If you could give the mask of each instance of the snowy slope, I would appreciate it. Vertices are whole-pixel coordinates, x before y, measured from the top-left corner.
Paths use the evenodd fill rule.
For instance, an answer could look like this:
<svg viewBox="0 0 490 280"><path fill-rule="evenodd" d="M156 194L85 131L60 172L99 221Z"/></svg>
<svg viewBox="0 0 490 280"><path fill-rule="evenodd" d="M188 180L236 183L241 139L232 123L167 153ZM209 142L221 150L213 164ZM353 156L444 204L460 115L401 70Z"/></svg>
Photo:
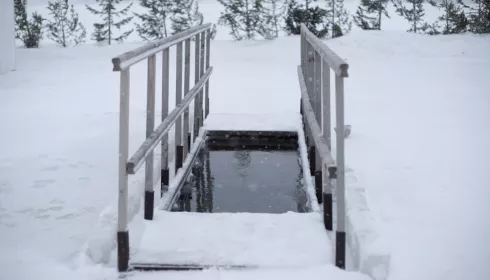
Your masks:
<svg viewBox="0 0 490 280"><path fill-rule="evenodd" d="M486 241L490 235L490 222L485 213L490 213L488 184L490 179L487 169L490 150L486 145L490 140L490 99L487 80L490 74L490 36L463 35L440 37L429 37L393 32L358 33L335 41L330 44L344 57L349 60L351 77L346 85L347 122L354 128L346 148L348 165L354 169L361 184L366 187L370 205L380 219L384 237L388 238L392 255L392 279L489 279L490 270L484 261L490 259L490 247Z"/></svg>
<svg viewBox="0 0 490 280"><path fill-rule="evenodd" d="M4 1L0 3L0 37L2 40L0 44L0 75L15 69L15 46L14 23L14 7L13 2Z"/></svg>
<svg viewBox="0 0 490 280"><path fill-rule="evenodd" d="M480 279L490 274L486 265L490 250L485 242L490 233L489 223L483 214L490 211L487 203L489 178L485 166L490 152L486 145L490 139L488 131L490 100L485 87L490 68L490 58L486 53L490 45L488 36L463 35L443 37L429 37L396 32L376 32L369 34L360 32L328 43L351 64L350 78L346 81L346 120L354 129L347 143L347 165L356 171L359 181L366 187L371 205L380 219L384 237L389 239L393 256L392 279ZM110 72L110 57L137 45L123 45L104 48L85 46L63 50L52 48L33 50L19 50L19 70L0 77L0 84L1 176L1 271L15 268L9 259L18 260L25 258L25 254L65 262L80 250L102 210L113 203L116 194L117 104L117 74ZM262 112L268 107L279 113L296 111L299 94L294 70L298 49L297 37L262 43L244 42L238 43L217 41L213 43L213 64L216 69L211 83L212 113L229 113L237 97L242 102L236 111ZM143 135L144 105L143 95L133 94L132 104L136 114L131 123L133 151ZM135 71L133 77L134 93L143 74ZM277 100L274 93L281 93L281 106L275 106ZM271 82L278 83L277 91L272 91ZM137 186L141 177L136 176L132 185ZM270 73L271 80L264 80L264 73ZM256 98L243 98L251 93L256 94ZM256 100L263 101L258 108Z"/></svg>

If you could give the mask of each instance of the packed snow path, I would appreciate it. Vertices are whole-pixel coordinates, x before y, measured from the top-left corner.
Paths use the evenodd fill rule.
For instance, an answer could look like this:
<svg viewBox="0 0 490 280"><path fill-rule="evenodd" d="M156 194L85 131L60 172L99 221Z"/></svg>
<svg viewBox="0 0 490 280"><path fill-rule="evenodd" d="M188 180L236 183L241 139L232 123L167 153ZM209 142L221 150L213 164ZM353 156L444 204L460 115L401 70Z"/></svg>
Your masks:
<svg viewBox="0 0 490 280"><path fill-rule="evenodd" d="M254 214L250 213L193 213L157 211L153 221L145 221L145 231L139 245L131 259L131 263L185 265L245 266L267 268L284 268L307 267L332 264L332 249L329 238L324 228L321 216L317 213Z"/></svg>

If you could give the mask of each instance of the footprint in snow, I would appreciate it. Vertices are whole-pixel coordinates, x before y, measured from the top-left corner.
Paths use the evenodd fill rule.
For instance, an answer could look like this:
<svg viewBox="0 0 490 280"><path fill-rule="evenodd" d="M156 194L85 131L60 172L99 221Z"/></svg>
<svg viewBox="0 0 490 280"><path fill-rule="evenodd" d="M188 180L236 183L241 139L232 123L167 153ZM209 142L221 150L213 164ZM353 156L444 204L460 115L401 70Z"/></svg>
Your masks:
<svg viewBox="0 0 490 280"><path fill-rule="evenodd" d="M32 186L34 188L44 188L57 181L53 179L44 179L42 180L36 180Z"/></svg>

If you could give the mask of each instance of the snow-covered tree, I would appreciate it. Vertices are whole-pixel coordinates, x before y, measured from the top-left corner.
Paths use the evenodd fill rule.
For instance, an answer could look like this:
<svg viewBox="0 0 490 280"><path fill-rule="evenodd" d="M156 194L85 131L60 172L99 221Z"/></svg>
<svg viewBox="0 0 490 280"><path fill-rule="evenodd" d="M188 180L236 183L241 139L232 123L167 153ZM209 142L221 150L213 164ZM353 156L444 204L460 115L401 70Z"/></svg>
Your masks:
<svg viewBox="0 0 490 280"><path fill-rule="evenodd" d="M260 35L259 31L261 20L262 0L217 0L225 7L225 11L221 13L218 24L230 27L230 35L232 35L235 40L250 39L254 39L258 35Z"/></svg>
<svg viewBox="0 0 490 280"><path fill-rule="evenodd" d="M358 6L356 13L353 17L354 23L361 28L365 30L381 30L382 24L382 17L384 16L390 18L390 17L386 9L389 0L361 0L360 6Z"/></svg>
<svg viewBox="0 0 490 280"><path fill-rule="evenodd" d="M285 0L263 0L261 15L262 20L259 26L259 32L263 37L267 39L271 39L279 37L279 31L281 30L281 26L280 22L282 17L285 15L286 9Z"/></svg>
<svg viewBox="0 0 490 280"><path fill-rule="evenodd" d="M86 35L86 30L79 20L78 15L75 11L73 5L69 5L68 0L57 0L53 2L48 2L48 9L52 18L47 24L46 26L48 30L48 38L65 47L69 45L76 45L84 42Z"/></svg>
<svg viewBox="0 0 490 280"><path fill-rule="evenodd" d="M136 23L136 29L140 37L146 40L156 40L168 37L170 33L168 26L168 22L172 13L174 6L174 0L140 0L139 2L142 7L145 8L146 12L139 14L135 14L141 22L141 24Z"/></svg>
<svg viewBox="0 0 490 280"><path fill-rule="evenodd" d="M450 0L443 0L440 2L435 2L434 0L430 0L429 3L434 6L444 11L440 17L438 17L438 21L434 24L436 31L436 35L437 33L448 34L454 34L461 33L467 31L468 25L468 21L465 14L462 6L455 3Z"/></svg>
<svg viewBox="0 0 490 280"><path fill-rule="evenodd" d="M43 23L45 19L40 15L34 12L31 19L28 18L26 6L27 6L27 0L14 0L15 22L15 35L17 39L21 40L26 48L35 48L39 47L39 43L43 36Z"/></svg>
<svg viewBox="0 0 490 280"><path fill-rule="evenodd" d="M94 23L94 31L92 34L92 39L98 42L106 41L110 45L114 41L121 42L129 36L133 31L132 29L122 32L119 36L115 35L116 29L119 30L124 26L131 22L132 17L126 16L133 3L131 3L122 9L118 10L116 6L123 0L96 0L99 9L98 10L87 5L86 6L89 11L93 14L101 16L103 22L99 23Z"/></svg>
<svg viewBox="0 0 490 280"><path fill-rule="evenodd" d="M330 32L330 37L334 38L342 36L350 32L352 27L352 22L349 15L347 11L344 7L344 0L328 0L327 5L327 14L328 12L327 21L329 26Z"/></svg>
<svg viewBox="0 0 490 280"><path fill-rule="evenodd" d="M468 5L461 0L458 0L458 3L468 10L467 17L468 18L469 30L470 31L477 34L490 33L490 0L472 0L474 3L474 5Z"/></svg>
<svg viewBox="0 0 490 280"><path fill-rule="evenodd" d="M403 17L409 22L411 27L408 31L415 33L424 31L427 26L423 18L425 14L424 4L425 0L405 0L407 3L407 5L404 4L402 0L392 0L398 14Z"/></svg>
<svg viewBox="0 0 490 280"><path fill-rule="evenodd" d="M172 10L172 14L170 18L171 22L172 34L175 34L196 26L203 24L204 19L203 15L200 11L198 1L196 0L174 0L174 5Z"/></svg>
<svg viewBox="0 0 490 280"><path fill-rule="evenodd" d="M313 7L311 5L311 1L309 0L305 1L305 4L299 4L294 0L290 0L288 4L285 20L285 30L289 35L294 34L300 34L300 29L301 23L304 23L307 28L315 35L320 38L324 37L329 33L327 19L328 14L327 10L321 8L317 6Z"/></svg>

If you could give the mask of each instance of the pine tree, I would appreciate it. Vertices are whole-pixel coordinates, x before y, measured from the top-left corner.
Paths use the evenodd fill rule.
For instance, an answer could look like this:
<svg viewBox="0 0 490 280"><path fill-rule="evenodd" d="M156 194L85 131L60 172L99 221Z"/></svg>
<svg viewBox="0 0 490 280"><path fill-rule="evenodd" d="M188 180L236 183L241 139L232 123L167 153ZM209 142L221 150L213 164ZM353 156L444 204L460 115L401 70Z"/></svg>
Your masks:
<svg viewBox="0 0 490 280"><path fill-rule="evenodd" d="M328 24L326 23L328 14L327 10L321 8L317 6L312 8L310 5L311 4L309 0L305 1L305 5L301 4L298 4L295 0L291 0L288 5L287 11L285 19L285 28L284 28L288 35L292 34L296 35L300 34L300 29L301 23L304 23L307 28L316 36L320 38L325 37L329 32L328 28Z"/></svg>
<svg viewBox="0 0 490 280"><path fill-rule="evenodd" d="M172 16L170 17L172 30L172 34L175 34L196 26L203 24L204 18L202 14L199 9L199 5L197 0L174 0L174 6L172 10Z"/></svg>
<svg viewBox="0 0 490 280"><path fill-rule="evenodd" d="M157 40L168 37L170 32L167 24L172 12L174 0L140 0L140 5L147 10L145 13L139 14L134 13L140 20L141 24L136 23L136 29L140 37L145 40Z"/></svg>
<svg viewBox="0 0 490 280"><path fill-rule="evenodd" d="M472 0L475 4L474 6L470 6L465 4L462 0L458 0L458 3L468 10L468 17L469 31L479 34L490 33L490 0Z"/></svg>
<svg viewBox="0 0 490 280"><path fill-rule="evenodd" d="M386 17L390 18L390 17L386 9L389 0L361 0L360 6L358 6L356 13L353 17L354 23L358 26L364 30L381 30L382 24L382 19L383 15Z"/></svg>
<svg viewBox="0 0 490 280"><path fill-rule="evenodd" d="M259 25L259 32L261 36L267 39L271 39L279 37L279 32L281 28L280 25L280 20L284 15L286 11L286 5L284 5L284 0L264 0L262 6L261 15L262 21Z"/></svg>
<svg viewBox="0 0 490 280"><path fill-rule="evenodd" d="M210 36L212 40L214 40L216 36L217 32L217 28L216 24L213 24L210 31Z"/></svg>
<svg viewBox="0 0 490 280"><path fill-rule="evenodd" d="M461 5L456 4L450 0L442 0L442 2L438 3L433 0L430 0L429 3L434 6L438 8L443 10L443 14L439 17L435 25L438 30L437 33L448 34L456 34L461 33L467 31L468 21L466 17L463 9Z"/></svg>
<svg viewBox="0 0 490 280"><path fill-rule="evenodd" d="M96 0L100 10L98 10L87 5L86 4L86 8L93 14L101 16L103 21L102 23L94 23L94 31L92 34L92 39L98 42L106 41L110 45L114 41L121 42L129 36L133 31L133 29L124 32L118 36L115 35L115 29L119 30L124 26L131 22L132 17L125 17L131 7L134 4L132 3L120 10L117 10L116 5L120 3L123 0Z"/></svg>
<svg viewBox="0 0 490 280"><path fill-rule="evenodd" d="M27 4L27 0L14 0L15 20L15 33L16 38L21 40L26 48L38 48L40 41L43 37L43 23L45 19L35 12L32 14L32 18L29 21L27 14L26 6Z"/></svg>
<svg viewBox="0 0 490 280"><path fill-rule="evenodd" d="M327 11L328 13L327 20L330 27L330 37L334 38L342 36L350 32L352 27L352 22L349 15L347 11L344 7L344 0L329 0L327 3Z"/></svg>
<svg viewBox="0 0 490 280"><path fill-rule="evenodd" d="M427 25L423 20L425 13L424 5L425 0L405 0L408 4L406 7L401 0L392 0L398 14L408 20L412 27L407 31L415 33L423 31L427 29Z"/></svg>
<svg viewBox="0 0 490 280"><path fill-rule="evenodd" d="M70 44L76 45L84 42L86 35L86 30L79 20L78 15L75 11L73 5L69 5L67 0L57 0L54 2L48 2L48 9L53 18L46 26L49 32L47 37L66 48Z"/></svg>
<svg viewBox="0 0 490 280"><path fill-rule="evenodd" d="M232 35L235 40L250 39L254 39L258 35L260 35L259 31L261 20L262 0L218 0L224 7L226 11L222 12L220 18L219 16L218 24L230 27L230 35Z"/></svg>

